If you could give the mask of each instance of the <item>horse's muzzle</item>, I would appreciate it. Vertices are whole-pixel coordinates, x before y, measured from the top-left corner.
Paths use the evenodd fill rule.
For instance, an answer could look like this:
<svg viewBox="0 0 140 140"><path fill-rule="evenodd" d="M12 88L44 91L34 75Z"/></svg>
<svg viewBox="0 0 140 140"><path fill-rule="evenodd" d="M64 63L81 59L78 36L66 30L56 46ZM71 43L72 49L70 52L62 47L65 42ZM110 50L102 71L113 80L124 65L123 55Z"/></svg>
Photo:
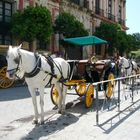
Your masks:
<svg viewBox="0 0 140 140"><path fill-rule="evenodd" d="M15 77L16 70L14 69L12 70L7 70L6 74L6 78L7 77L10 79L16 78Z"/></svg>

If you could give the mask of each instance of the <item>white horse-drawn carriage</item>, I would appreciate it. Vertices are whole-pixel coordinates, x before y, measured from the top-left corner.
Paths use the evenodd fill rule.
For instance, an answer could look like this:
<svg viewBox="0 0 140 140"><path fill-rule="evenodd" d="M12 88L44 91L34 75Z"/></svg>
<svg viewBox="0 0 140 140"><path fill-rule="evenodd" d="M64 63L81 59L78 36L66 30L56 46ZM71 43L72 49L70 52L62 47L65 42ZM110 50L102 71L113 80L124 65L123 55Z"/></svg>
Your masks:
<svg viewBox="0 0 140 140"><path fill-rule="evenodd" d="M76 93L80 96L84 96L85 98L85 106L89 108L92 104L94 95L94 91L93 82L98 82L102 80L111 80L111 81L99 86L100 90L105 90L106 96L108 98L110 98L112 94L115 83L114 82L114 64L113 66L110 60L105 60L99 61L92 63L88 61L80 60L73 60L67 61L61 58L52 58L49 56L46 57L39 54L37 54L21 49L21 45L17 47L15 47L9 46L9 49L7 55L7 73L9 77L13 77L16 73L19 77L25 77L25 80L28 86L28 88L32 97L32 101L33 103L35 116L33 121L34 123L38 123L39 114L38 112L36 96L36 91L37 89L40 93L40 97L41 115L40 122L44 124L44 89L47 84L50 83L53 85L51 91L51 98L53 103L58 106L58 112L63 114L65 110L65 99L68 87L72 87L71 86L75 87L75 89ZM90 40L90 44L95 44L106 43L106 41L97 38L96 40Z"/></svg>

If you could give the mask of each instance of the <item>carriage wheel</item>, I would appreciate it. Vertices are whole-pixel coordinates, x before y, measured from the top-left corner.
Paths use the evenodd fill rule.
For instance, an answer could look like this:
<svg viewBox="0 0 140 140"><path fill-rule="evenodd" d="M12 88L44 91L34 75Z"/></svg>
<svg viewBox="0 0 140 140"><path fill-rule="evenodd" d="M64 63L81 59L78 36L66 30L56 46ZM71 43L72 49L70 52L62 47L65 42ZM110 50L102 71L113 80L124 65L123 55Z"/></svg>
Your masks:
<svg viewBox="0 0 140 140"><path fill-rule="evenodd" d="M87 108L91 107L91 106L93 102L94 93L94 89L92 84L89 84L87 87L87 88L85 96L85 105Z"/></svg>
<svg viewBox="0 0 140 140"><path fill-rule="evenodd" d="M75 90L76 92L79 96L83 96L86 92L86 83L84 82L85 83L80 83L76 86Z"/></svg>
<svg viewBox="0 0 140 140"><path fill-rule="evenodd" d="M52 102L54 105L58 105L59 97L58 91L57 90L55 86L53 85L51 89L51 98Z"/></svg>
<svg viewBox="0 0 140 140"><path fill-rule="evenodd" d="M107 95L106 93L107 98L110 98L112 96L114 85L115 87L115 82L114 78L115 80L114 75L113 73L110 73L108 77L108 80L113 80L109 82L108 81L107 90Z"/></svg>
<svg viewBox="0 0 140 140"><path fill-rule="evenodd" d="M6 73L7 67L6 66L4 67L0 70L0 88L8 88L12 86L15 80L16 79L8 79L10 78L6 77Z"/></svg>

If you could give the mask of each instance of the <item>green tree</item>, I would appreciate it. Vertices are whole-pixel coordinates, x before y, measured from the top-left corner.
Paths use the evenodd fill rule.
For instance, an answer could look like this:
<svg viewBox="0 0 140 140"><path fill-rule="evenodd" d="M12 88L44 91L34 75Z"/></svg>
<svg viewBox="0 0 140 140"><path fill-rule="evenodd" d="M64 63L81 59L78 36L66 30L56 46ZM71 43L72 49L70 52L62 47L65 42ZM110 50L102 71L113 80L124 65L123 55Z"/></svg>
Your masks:
<svg viewBox="0 0 140 140"><path fill-rule="evenodd" d="M12 20L12 27L11 31L13 35L16 39L18 39L22 41L26 41L29 42L29 50L33 51L32 50L32 45L33 41L37 39L37 40L46 42L50 40L49 39L51 35L53 30L52 29L52 25L51 14L49 10L45 7L41 6L38 6L34 7L28 7L22 11L18 11L13 15Z"/></svg>
<svg viewBox="0 0 140 140"><path fill-rule="evenodd" d="M117 49L119 51L120 55L123 55L124 53L128 54L131 50L136 50L138 45L139 45L138 40L139 35L138 34L132 35L128 35L122 30L120 25L118 24L111 24L103 22L102 22L98 28L97 28L95 33L97 36L102 38L108 41L109 46L108 49L109 54L112 55L114 50Z"/></svg>
<svg viewBox="0 0 140 140"><path fill-rule="evenodd" d="M95 35L108 41L108 46L109 44L108 50L109 54L112 54L113 50L117 47L116 41L117 43L117 30L121 30L117 28L119 27L113 24L109 24L104 22L101 22L100 26L96 28L96 30Z"/></svg>
<svg viewBox="0 0 140 140"><path fill-rule="evenodd" d="M120 30L118 31L117 32L117 39L115 43L116 43L115 49L116 48L118 50L120 55L123 55L125 51L126 55L128 51L129 52L131 47L130 46L128 41L129 39L127 38L129 38L125 32Z"/></svg>
<svg viewBox="0 0 140 140"><path fill-rule="evenodd" d="M54 31L58 33L62 36L66 38L71 38L84 36L88 35L88 31L85 29L83 24L77 20L74 16L69 13L63 12L62 14L61 12L55 21ZM80 56L81 51L82 53L82 48L74 46L75 45L64 44L65 43L61 41L60 43L62 44L65 49L65 59L66 57L66 53L69 59L81 59ZM71 52L77 52L77 55L73 55L75 54ZM61 36L60 41L61 40L63 39ZM76 49L77 47L77 51Z"/></svg>
<svg viewBox="0 0 140 140"><path fill-rule="evenodd" d="M57 32L67 38L73 37L84 36L88 35L88 31L85 29L83 24L77 20L74 16L69 13L63 12L64 13L60 13L60 14L55 21L54 31Z"/></svg>
<svg viewBox="0 0 140 140"><path fill-rule="evenodd" d="M135 44L137 49L140 49L140 33L135 33L131 35L133 36L135 40Z"/></svg>

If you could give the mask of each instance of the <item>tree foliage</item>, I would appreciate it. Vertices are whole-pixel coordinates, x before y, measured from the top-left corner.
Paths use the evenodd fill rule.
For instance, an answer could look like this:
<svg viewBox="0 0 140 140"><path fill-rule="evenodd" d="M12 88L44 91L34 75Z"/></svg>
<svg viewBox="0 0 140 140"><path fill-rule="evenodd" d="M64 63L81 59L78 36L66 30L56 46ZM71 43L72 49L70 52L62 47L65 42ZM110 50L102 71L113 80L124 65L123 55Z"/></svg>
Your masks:
<svg viewBox="0 0 140 140"><path fill-rule="evenodd" d="M96 28L96 33L95 34L100 37L108 41L109 45L114 46L115 46L115 44L117 37L117 33L116 35L117 30L117 26L116 26L113 24L109 24L102 22L101 22L100 26Z"/></svg>
<svg viewBox="0 0 140 140"><path fill-rule="evenodd" d="M139 48L140 50L140 33L136 33L132 34L132 35L135 40L135 44L138 50Z"/></svg>
<svg viewBox="0 0 140 140"><path fill-rule="evenodd" d="M60 13L60 14L57 18L55 22L54 31L59 33L60 34L61 34L67 38L74 37L83 36L88 35L88 31L85 29L83 24L77 20L76 19L74 16L69 13L63 12L64 13Z"/></svg>
<svg viewBox="0 0 140 140"><path fill-rule="evenodd" d="M28 7L22 11L18 11L13 15L12 20L12 29L11 31L14 37L20 40L24 41L31 42L36 39L43 41L48 41L50 36L52 33L52 23L50 11L45 7L41 6L37 6L35 7Z"/></svg>
<svg viewBox="0 0 140 140"><path fill-rule="evenodd" d="M100 37L108 41L109 45L108 50L111 55L116 48L120 53L120 55L123 55L124 52L127 53L131 51L132 50L138 49L137 48L137 44L136 37L135 37L131 35L127 35L126 32L122 31L121 27L118 23L118 25L114 24L110 24L108 23L102 22L98 28L96 30L95 34Z"/></svg>

